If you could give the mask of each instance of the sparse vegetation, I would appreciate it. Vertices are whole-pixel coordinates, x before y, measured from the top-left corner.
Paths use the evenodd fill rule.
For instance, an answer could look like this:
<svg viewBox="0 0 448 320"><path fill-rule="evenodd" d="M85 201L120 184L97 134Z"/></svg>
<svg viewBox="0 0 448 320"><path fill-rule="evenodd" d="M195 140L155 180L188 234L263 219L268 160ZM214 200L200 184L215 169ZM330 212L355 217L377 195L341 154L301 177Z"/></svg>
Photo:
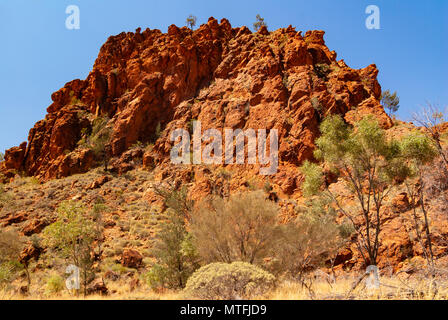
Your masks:
<svg viewBox="0 0 448 320"><path fill-rule="evenodd" d="M307 271L322 267L325 263L333 258L344 243L343 233L340 227L335 221L336 215L336 210L331 207L331 203L325 199L318 198L309 201L306 206L298 209L298 216L295 221L282 226L280 236L276 238L275 255L275 259L271 262L274 273L280 273L304 283L304 276Z"/></svg>
<svg viewBox="0 0 448 320"><path fill-rule="evenodd" d="M19 271L24 269L24 267L19 261L21 252L24 246L24 242L17 233L11 230L0 230L0 287L8 284L17 273ZM30 282L29 273L26 271L28 280L28 289Z"/></svg>
<svg viewBox="0 0 448 320"><path fill-rule="evenodd" d="M385 90L387 91L382 92L380 100L384 108L388 110L388 115L390 116L397 112L399 108L399 104L400 100L396 92L391 93L390 90Z"/></svg>
<svg viewBox="0 0 448 320"><path fill-rule="evenodd" d="M441 124L447 121L447 119L443 111L436 105L428 102L426 107L423 107L421 111L413 115L413 120L418 124L424 128L426 133L434 142L437 148L439 154L445 164L445 171L448 171L448 158L442 146L442 140L445 134L442 131Z"/></svg>
<svg viewBox="0 0 448 320"><path fill-rule="evenodd" d="M191 235L187 232L186 225L186 220L190 215L191 203L187 198L186 189L176 190L157 189L158 193L163 196L165 205L169 208L166 211L166 219L159 224L159 230L154 249L154 254L157 259L157 264L153 265L146 278L150 286L156 288L160 287L165 288L183 288L190 275L199 267L197 254L192 242Z"/></svg>
<svg viewBox="0 0 448 320"><path fill-rule="evenodd" d="M57 211L58 215L57 221L49 226L44 231L44 241L46 245L56 250L63 258L67 258L74 265L80 268L82 281L83 285L84 295L86 295L87 285L94 278L92 253L97 234L94 223L87 217L87 210L82 203L71 201L66 201L59 206Z"/></svg>
<svg viewBox="0 0 448 320"><path fill-rule="evenodd" d="M65 281L61 276L57 274L53 274L47 279L46 284L46 293L49 295L56 295L60 293L61 291L65 289Z"/></svg>
<svg viewBox="0 0 448 320"><path fill-rule="evenodd" d="M258 13L256 16L256 22L253 23L254 30L257 31L262 27L267 27L267 24L265 23L264 18L262 18Z"/></svg>
<svg viewBox="0 0 448 320"><path fill-rule="evenodd" d="M82 102L79 98L75 96L73 91L70 91L69 96L70 94L70 104L73 105L84 105L84 103L82 103Z"/></svg>
<svg viewBox="0 0 448 320"><path fill-rule="evenodd" d="M272 253L274 238L278 229L277 222L277 216L278 208L275 203L265 199L264 193L259 191L242 194L232 195L228 200L216 197L204 202L194 213L190 227L193 239L203 263L244 261L253 264L259 264Z"/></svg>
<svg viewBox="0 0 448 320"><path fill-rule="evenodd" d="M313 108L314 108L315 111L319 113L322 112L322 106L317 97L312 97L310 100Z"/></svg>
<svg viewBox="0 0 448 320"><path fill-rule="evenodd" d="M314 71L318 77L326 81L328 79L328 75L331 71L330 65L321 63L322 64L315 64L314 67Z"/></svg>
<svg viewBox="0 0 448 320"><path fill-rule="evenodd" d="M7 193L4 189L3 185L1 183L0 185L0 210L6 207L10 204L12 199L11 195Z"/></svg>
<svg viewBox="0 0 448 320"><path fill-rule="evenodd" d="M192 16L191 14L187 17L186 22L187 27L189 27L192 31L193 29L196 25L197 17L193 15Z"/></svg>
<svg viewBox="0 0 448 320"><path fill-rule="evenodd" d="M93 151L96 161L104 163L104 166L107 172L107 164L110 151L110 146L108 145L110 138L111 132L111 128L107 127L108 121L109 123L109 118L105 117L98 117L93 120L91 130L88 130L88 128L84 128L81 132L82 136L81 140L78 143L78 145L91 149Z"/></svg>
<svg viewBox="0 0 448 320"><path fill-rule="evenodd" d="M350 220L357 234L357 245L366 265L376 265L379 246L379 235L381 231L381 224L382 208L385 198L393 186L393 180L399 173L401 160L397 141L387 139L384 132L375 120L369 117L358 122L353 129L347 126L340 116L329 116L322 123L320 127L322 135L316 141L317 148L315 152L316 158L320 159L334 171L340 174L347 188L353 191L358 204L357 208L352 213L349 207L340 202L337 195L326 186L323 186L323 175L319 165L307 162L300 168L305 177L303 187L304 193L308 195L315 194L329 198L343 215ZM355 216L361 212L363 219L361 224L355 222Z"/></svg>
<svg viewBox="0 0 448 320"><path fill-rule="evenodd" d="M404 162L402 164L406 166L403 171L406 172L407 178L405 182L407 193L412 204L414 228L418 241L429 266L434 269L434 253L432 247L432 242L428 215L428 211L426 205L424 193L425 187L425 180L423 179L424 171L424 166L434 161L438 153L433 141L425 135L413 133L405 137L401 142L400 147ZM424 219L420 219L417 210L419 206ZM425 233L426 242L421 232L421 224Z"/></svg>

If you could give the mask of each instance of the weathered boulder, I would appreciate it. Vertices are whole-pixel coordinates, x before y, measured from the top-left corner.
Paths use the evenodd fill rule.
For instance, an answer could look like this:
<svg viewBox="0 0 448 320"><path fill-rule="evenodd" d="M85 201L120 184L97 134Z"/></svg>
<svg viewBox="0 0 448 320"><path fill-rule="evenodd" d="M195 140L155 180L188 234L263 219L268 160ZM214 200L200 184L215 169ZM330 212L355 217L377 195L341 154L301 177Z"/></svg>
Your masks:
<svg viewBox="0 0 448 320"><path fill-rule="evenodd" d="M142 256L137 250L131 249L125 249L122 254L121 259L121 264L126 267L133 268L139 268L142 264L143 257Z"/></svg>

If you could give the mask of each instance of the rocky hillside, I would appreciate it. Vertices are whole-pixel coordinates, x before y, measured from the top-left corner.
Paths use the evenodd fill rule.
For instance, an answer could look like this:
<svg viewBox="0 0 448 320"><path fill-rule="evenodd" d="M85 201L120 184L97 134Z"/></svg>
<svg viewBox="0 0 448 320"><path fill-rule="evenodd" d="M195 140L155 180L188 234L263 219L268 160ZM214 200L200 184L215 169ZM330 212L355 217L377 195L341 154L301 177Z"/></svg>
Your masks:
<svg viewBox="0 0 448 320"><path fill-rule="evenodd" d="M281 167L276 177L289 194L297 187L297 177L290 170L312 156L313 142L318 133L318 125L323 116L332 113L344 114L347 120L352 120L359 114L374 113L385 127L391 127L391 121L384 112L379 102L381 88L376 78L378 71L374 64L360 70L351 69L341 60L337 62L336 53L325 46L323 31L308 31L304 36L290 27L271 32L262 27L258 33L252 33L247 27L233 28L225 18L219 22L212 18L196 31L171 25L165 35L158 30L138 30L134 33L123 33L109 38L101 49L92 71L86 80L73 80L52 95L53 102L47 109L48 114L30 130L28 142L7 151L1 171L9 178L19 171L43 181L88 171L94 164L94 154L79 144L84 132L91 131L94 118L106 116L109 120L106 126L110 128L110 157L120 157L136 143L154 143L154 148L145 154L143 158L152 159L158 164L166 162L172 145L169 139L172 129L187 128L192 119L201 121L203 130L210 128L252 128L279 129Z"/></svg>
<svg viewBox="0 0 448 320"><path fill-rule="evenodd" d="M301 201L301 177L298 168L304 160L311 159L319 124L327 114L340 113L349 124L368 114L373 114L384 129L407 130L405 124L397 129L380 104L381 87L377 80L378 69L373 64L358 70L349 67L325 46L323 31L307 31L304 35L290 26L270 32L264 27L254 34L246 27L232 28L228 20L211 18L195 31L170 25L167 33L148 29L111 36L102 47L91 72L85 80L74 79L52 95L53 102L47 109L47 115L30 130L28 141L6 151L5 158L0 167L7 190L13 194L18 205L11 212L3 212L0 218L3 226L15 226L28 236L41 231L43 227L52 221L52 212L61 200L78 199L90 204L100 195L113 210L106 216L111 257L116 239L128 239L126 246L143 251L151 245L131 242L151 238L152 234L128 236L129 228L119 224L114 216L130 222L139 211L154 215L153 206L161 201L151 190L152 183L165 183L175 187L188 186L191 198L200 200L205 194L264 188L270 198L280 203L285 221L289 218L295 203ZM202 129L279 129L279 171L271 176L258 176L259 165L195 166L175 165L170 162L171 132L178 128L190 129L193 120L201 121ZM383 266L391 265L397 270L409 257L420 255L401 215L410 210L406 196L399 192L391 197L383 234L385 238L380 261ZM353 245L340 254L336 264L348 269L361 262ZM18 175L38 178L31 186L19 179ZM446 244L436 245L438 257L446 253ZM438 234L442 239L448 229L442 228ZM140 221L140 229L151 228ZM105 164L109 171L100 171Z"/></svg>

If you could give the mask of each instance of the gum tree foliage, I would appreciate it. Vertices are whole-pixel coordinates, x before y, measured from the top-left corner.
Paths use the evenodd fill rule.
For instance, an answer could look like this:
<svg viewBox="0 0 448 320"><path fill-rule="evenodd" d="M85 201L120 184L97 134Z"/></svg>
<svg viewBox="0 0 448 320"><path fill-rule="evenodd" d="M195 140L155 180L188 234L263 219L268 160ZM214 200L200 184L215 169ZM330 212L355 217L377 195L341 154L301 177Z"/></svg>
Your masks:
<svg viewBox="0 0 448 320"><path fill-rule="evenodd" d="M183 188L175 190L155 188L156 192L163 197L166 208L166 219L159 224L159 229L154 249L154 254L157 259L157 263L153 265L150 271L146 276L147 281L151 287L181 288L185 287L186 282L189 277L199 266L197 252L192 242L192 238L187 230L186 225L192 209L193 203L187 196L187 189Z"/></svg>
<svg viewBox="0 0 448 320"><path fill-rule="evenodd" d="M264 17L263 19L258 13L256 16L256 21L257 22L253 23L253 28L254 26L255 31L257 31L262 27L264 26L267 27L267 25L264 21Z"/></svg>
<svg viewBox="0 0 448 320"><path fill-rule="evenodd" d="M112 130L111 128L107 126L110 119L105 116L102 117L100 116L92 121L92 126L90 131L86 128L81 131L82 138L78 143L78 145L88 148L92 150L96 161L99 163L103 163L107 172L107 163L109 159L110 154L110 147L109 143Z"/></svg>
<svg viewBox="0 0 448 320"><path fill-rule="evenodd" d="M400 100L398 96L396 91L392 93L391 94L390 90L385 90L387 91L382 92L380 100L383 107L387 109L388 111L388 115L390 116L396 112L397 112L400 106L399 107L399 102Z"/></svg>
<svg viewBox="0 0 448 320"><path fill-rule="evenodd" d="M67 259L72 264L81 269L81 277L85 296L88 283L94 278L93 265L93 260L94 244L99 235L94 222L90 219L88 211L82 203L74 201L65 201L60 204L57 210L57 221L45 228L43 232L44 244L56 250L62 257Z"/></svg>
<svg viewBox="0 0 448 320"><path fill-rule="evenodd" d="M381 211L385 198L392 188L393 179L402 173L398 172L403 169L400 165L401 160L399 146L397 141L387 139L384 131L373 117L367 117L355 124L354 128L348 127L339 115L330 115L320 125L321 137L316 140L315 157L320 160L332 170L340 175L347 189L354 193L358 208L354 210L340 201L337 195L326 186L323 186L323 175L320 165L307 162L300 168L305 177L303 192L308 196L318 194L331 200L352 225L357 235L357 246L366 264L376 265L379 245L379 237L381 230ZM360 213L362 218L362 223L356 223L355 218Z"/></svg>
<svg viewBox="0 0 448 320"><path fill-rule="evenodd" d="M434 256L432 248L431 235L427 210L424 198L425 183L424 174L424 166L433 162L439 153L433 140L427 136L419 133L412 133L401 140L400 147L403 160L402 165L406 168L402 172L406 172L406 178L405 183L410 202L419 206L413 205L412 208L414 227L419 243L422 248L423 253L430 267L434 268ZM421 224L425 233L426 240L426 244L420 230ZM419 207L424 219L420 219L417 213Z"/></svg>
<svg viewBox="0 0 448 320"><path fill-rule="evenodd" d="M192 31L195 26L196 26L197 18L196 16L190 14L187 18L186 21L186 23L187 27L189 27Z"/></svg>

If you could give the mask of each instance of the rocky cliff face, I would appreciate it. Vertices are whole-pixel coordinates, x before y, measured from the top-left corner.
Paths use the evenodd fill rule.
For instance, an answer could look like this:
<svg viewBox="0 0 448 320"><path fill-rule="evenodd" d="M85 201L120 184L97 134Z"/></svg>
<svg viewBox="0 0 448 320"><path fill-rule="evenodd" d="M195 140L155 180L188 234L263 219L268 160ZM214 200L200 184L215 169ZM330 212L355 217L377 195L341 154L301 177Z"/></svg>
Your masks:
<svg viewBox="0 0 448 320"><path fill-rule="evenodd" d="M18 225L25 235L41 232L45 218L50 217L60 201L74 198L89 204L101 196L112 210L107 219L111 220L106 239L109 246L116 239L130 238L128 234L113 223L113 217L129 219L128 207L161 204L151 187L153 183L168 183L173 187L187 186L192 199L197 200L212 192L220 194L264 187L269 198L278 202L281 208L281 218L285 221L293 217L296 204L302 201L300 188L301 178L298 168L304 160L311 159L319 124L327 114L340 113L349 123L371 113L393 136L411 130L404 125L394 126L379 102L381 91L377 78L378 70L374 64L358 71L349 67L325 46L323 31L308 31L303 35L290 27L268 32L265 27L253 34L247 27L233 28L225 18L219 22L211 18L196 31L171 25L165 34L157 30L139 30L110 37L101 49L92 71L85 80L73 80L52 95L53 102L47 109L48 114L30 130L28 141L6 151L5 160L0 165L0 171L7 181L19 173L37 177L44 184L33 186L33 192L23 192L16 185L21 179L6 186L13 195L18 208L0 216L1 225ZM193 119L201 121L202 129L277 129L279 136L279 166L276 175L258 176L259 165L193 166L172 164L169 157L173 144L170 138L172 131L179 128L190 130ZM411 238L410 223L402 219L412 211L404 192L390 197L391 205L385 209L379 263L380 267L391 266L396 270L403 267L409 258L422 256L416 240ZM101 130L105 132L104 149L109 169L120 174L141 167L149 170L136 170L120 177L91 169L100 164L96 150L87 142L87 136L98 130L98 123L102 123ZM447 222L443 210L433 209L436 256L443 256L446 251ZM338 254L336 265L344 270L363 265L354 243ZM353 195L347 194L343 201L353 203ZM88 171L85 175L69 176ZM439 194L429 201L441 198Z"/></svg>
<svg viewBox="0 0 448 320"><path fill-rule="evenodd" d="M1 172L7 177L12 177L15 172L23 172L45 181L87 171L95 164L93 152L78 143L91 128L96 117L107 117L110 131L107 150L112 163L138 142L155 144L144 156L147 165L168 163L171 146L170 133L177 128L187 128L193 119L201 121L203 131L210 128L279 129L279 171L275 176L287 194L295 190L298 185L296 168L303 160L311 158L320 120L329 113L342 113L349 122L365 114L374 114L384 127L391 127L391 122L379 102L381 88L376 78L378 71L374 64L358 71L349 67L324 45L324 31L308 31L304 36L291 27L270 32L265 27L253 34L247 27L233 28L226 19L218 20L211 18L196 31L171 25L166 33L147 29L110 37L101 49L92 71L85 80L73 80L52 95L53 102L47 109L48 114L30 130L28 142L6 151L5 160L1 165Z"/></svg>

